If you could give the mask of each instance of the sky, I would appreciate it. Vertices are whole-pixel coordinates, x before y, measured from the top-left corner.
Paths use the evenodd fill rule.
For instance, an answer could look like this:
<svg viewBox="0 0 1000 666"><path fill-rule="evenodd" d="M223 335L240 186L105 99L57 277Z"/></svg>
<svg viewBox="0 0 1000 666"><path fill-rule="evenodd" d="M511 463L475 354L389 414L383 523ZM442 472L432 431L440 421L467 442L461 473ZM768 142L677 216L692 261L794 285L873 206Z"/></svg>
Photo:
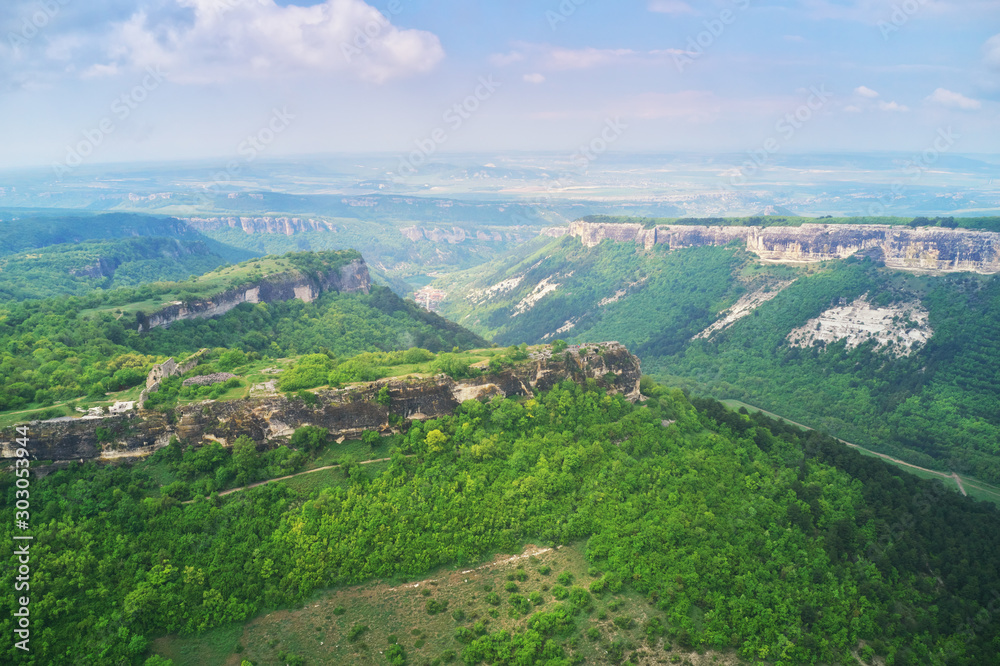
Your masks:
<svg viewBox="0 0 1000 666"><path fill-rule="evenodd" d="M397 153L409 160L452 152L547 151L573 156L606 150L642 152L921 151L948 137L948 149L956 153L1000 153L1000 3L996 0L501 0L490 2L442 0L5 0L0 8L0 124L3 128L0 168L50 166L58 172L82 164L210 158L225 161L308 154L375 152Z"/></svg>

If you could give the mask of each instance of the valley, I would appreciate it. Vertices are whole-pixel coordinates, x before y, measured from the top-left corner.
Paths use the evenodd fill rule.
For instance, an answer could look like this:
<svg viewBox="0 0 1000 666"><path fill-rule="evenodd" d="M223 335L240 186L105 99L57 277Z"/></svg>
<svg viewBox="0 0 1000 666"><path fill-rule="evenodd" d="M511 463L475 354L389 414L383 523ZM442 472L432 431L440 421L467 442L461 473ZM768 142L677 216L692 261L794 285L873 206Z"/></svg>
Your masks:
<svg viewBox="0 0 1000 666"><path fill-rule="evenodd" d="M1000 666L1000 41L998 1L910 0L427 2L352 0L7 0L0 63L5 134L0 160L0 512L3 666Z"/></svg>
<svg viewBox="0 0 1000 666"><path fill-rule="evenodd" d="M571 235L551 241L544 247L437 281L451 296L441 304L444 315L500 343L522 339L533 342L617 339L644 358L644 372L697 393L745 401L814 425L850 441L919 466L953 471L997 483L998 406L989 387L992 375L997 281L991 274L992 232L916 226L891 226L894 242L865 250L864 240L835 246L822 239L822 247L841 247L833 254L819 254L804 262L800 244L786 262L772 254L764 261L749 240L767 231L774 239L803 228L810 235L816 225L782 226L783 220L747 228L740 219L710 227L691 222L675 226L621 220L574 222ZM920 251L938 257L979 257L968 272L931 271L919 266ZM852 220L824 220L829 234L861 234ZM917 263L904 270L891 262L895 247L908 247L896 264L911 255ZM966 219L966 227L990 227L992 220ZM979 250L969 250L969 233L978 238Z"/></svg>

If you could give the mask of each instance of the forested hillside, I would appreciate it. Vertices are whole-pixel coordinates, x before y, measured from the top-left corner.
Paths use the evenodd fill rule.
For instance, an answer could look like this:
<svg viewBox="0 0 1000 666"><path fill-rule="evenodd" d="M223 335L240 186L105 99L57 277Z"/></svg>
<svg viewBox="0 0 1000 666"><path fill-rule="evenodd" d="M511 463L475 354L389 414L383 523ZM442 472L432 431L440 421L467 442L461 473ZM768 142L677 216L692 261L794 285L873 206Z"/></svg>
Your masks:
<svg viewBox="0 0 1000 666"><path fill-rule="evenodd" d="M817 432L804 436L761 418L730 413L713 403L700 403L697 412L679 391L646 383L644 407L568 382L527 400L466 401L453 416L404 426L403 432L371 446L386 447L391 461L380 473L347 464L347 478L312 491L279 483L180 504L171 477L196 485L202 478L259 478L283 473L314 455L335 456L338 445L304 432L285 447L264 452L240 439L231 450L214 443L195 449L177 441L142 464L107 467L80 464L34 481L32 567L41 574L32 581L33 652L18 663L142 663L153 637L170 632L187 634L233 622L243 622L266 609L310 600L317 590L382 577L405 578L424 575L437 566L463 567L499 552L517 552L527 539L551 545L586 541L593 579L576 582L569 576L532 600L518 594L516 584L488 597L500 612L527 619L519 633L493 631L489 623L454 612L454 649L467 664L570 664L580 645L597 609L614 608L623 589L645 596L652 616L632 640L628 616L620 618L621 640L603 651L612 663L639 640L666 650L698 648L737 653L743 663L852 664L885 655L891 664L989 664L999 649L997 615L990 611L1000 551L1000 518L994 508L977 504L858 456ZM406 636L383 656L370 652L372 663L404 663ZM359 625L327 639L353 642L366 629ZM13 476L4 474L2 498L10 508ZM429 614L447 608L447 599L435 599ZM1 583L12 587L14 570L4 569ZM285 651L280 663L303 662ZM0 624L9 635L12 621L4 616ZM16 658L9 642L5 659Z"/></svg>
<svg viewBox="0 0 1000 666"><path fill-rule="evenodd" d="M82 295L96 289L110 289L156 282L184 280L194 275L201 275L229 262L211 250L203 241L184 241L171 238L146 237L102 241L94 240L73 244L53 245L0 258L0 301L52 298L63 295Z"/></svg>
<svg viewBox="0 0 1000 666"><path fill-rule="evenodd" d="M281 302L240 305L220 317L184 320L140 334L139 323L160 302L205 298L236 285L252 284L271 269L290 273L328 271L360 258L356 252L315 254L301 253L242 264L183 283L160 283L138 287L89 293L85 296L24 301L0 306L0 411L38 408L87 395L99 396L142 384L152 364L168 356L184 355L206 347L236 348L272 358L325 351L340 355L421 347L434 351L483 346L484 340L460 327L399 298L386 287L372 287L370 294L326 292L309 304L296 299Z"/></svg>
<svg viewBox="0 0 1000 666"><path fill-rule="evenodd" d="M203 242L211 252L219 255L228 261L242 261L258 253L231 247L208 238L175 218L159 216L127 213L98 213L7 209L0 211L0 255L14 254L55 245L78 243L89 240L141 237L169 238Z"/></svg>
<svg viewBox="0 0 1000 666"><path fill-rule="evenodd" d="M966 273L934 276L887 270L875 262L855 258L796 267L761 263L738 247L701 247L672 251L658 245L647 250L632 243L607 242L585 249L575 238L562 238L528 257L488 266L440 283L451 292L443 310L448 317L502 344L522 339L530 343L561 338L574 342L618 340L640 355L646 372L699 393L742 400L864 445L922 464L967 473L992 482L1000 481L1000 405L995 387L1000 371L1000 278ZM807 324L820 328L817 318L834 308L855 305L861 298L873 308L899 309L890 325L899 330L888 347L859 329L860 345L843 338L802 346L792 345L788 335ZM930 336L907 356L899 345L911 333ZM907 319L914 307L927 311L924 325ZM742 318L721 324L736 306L744 307Z"/></svg>

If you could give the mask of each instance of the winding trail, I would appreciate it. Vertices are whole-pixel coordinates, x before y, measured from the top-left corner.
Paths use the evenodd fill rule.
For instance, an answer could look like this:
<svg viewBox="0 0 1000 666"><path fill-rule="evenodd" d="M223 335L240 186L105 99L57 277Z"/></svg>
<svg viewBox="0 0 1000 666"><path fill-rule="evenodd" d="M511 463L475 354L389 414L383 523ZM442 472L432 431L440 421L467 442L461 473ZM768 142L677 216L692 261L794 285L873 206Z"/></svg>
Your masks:
<svg viewBox="0 0 1000 666"><path fill-rule="evenodd" d="M888 455L877 452L871 450L838 438L834 438L848 446L878 457L895 464L915 469L953 481L963 496L968 496L962 478L956 472L946 473L930 469L906 462ZM812 430L812 428L760 408L741 401L732 401L759 411L765 414L779 419L807 430ZM969 483L969 486L990 494L997 495L996 493Z"/></svg>

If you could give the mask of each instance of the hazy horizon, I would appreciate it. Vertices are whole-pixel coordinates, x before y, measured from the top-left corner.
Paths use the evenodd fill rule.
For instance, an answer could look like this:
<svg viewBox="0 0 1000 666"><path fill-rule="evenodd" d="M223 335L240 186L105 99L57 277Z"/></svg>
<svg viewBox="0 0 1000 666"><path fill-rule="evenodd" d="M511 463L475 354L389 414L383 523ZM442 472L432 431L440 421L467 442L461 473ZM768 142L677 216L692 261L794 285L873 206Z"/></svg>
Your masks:
<svg viewBox="0 0 1000 666"><path fill-rule="evenodd" d="M495 5L419 0L292 2L268 0L103 0L91 3L15 0L0 8L0 79L6 91L0 110L7 131L0 169L42 167L72 171L82 165L364 153L410 156L522 151L576 154L595 144L609 153L788 153L924 151L943 130L957 137L948 151L1000 153L1000 4L975 0L709 1L654 0L610 5L590 0Z"/></svg>

